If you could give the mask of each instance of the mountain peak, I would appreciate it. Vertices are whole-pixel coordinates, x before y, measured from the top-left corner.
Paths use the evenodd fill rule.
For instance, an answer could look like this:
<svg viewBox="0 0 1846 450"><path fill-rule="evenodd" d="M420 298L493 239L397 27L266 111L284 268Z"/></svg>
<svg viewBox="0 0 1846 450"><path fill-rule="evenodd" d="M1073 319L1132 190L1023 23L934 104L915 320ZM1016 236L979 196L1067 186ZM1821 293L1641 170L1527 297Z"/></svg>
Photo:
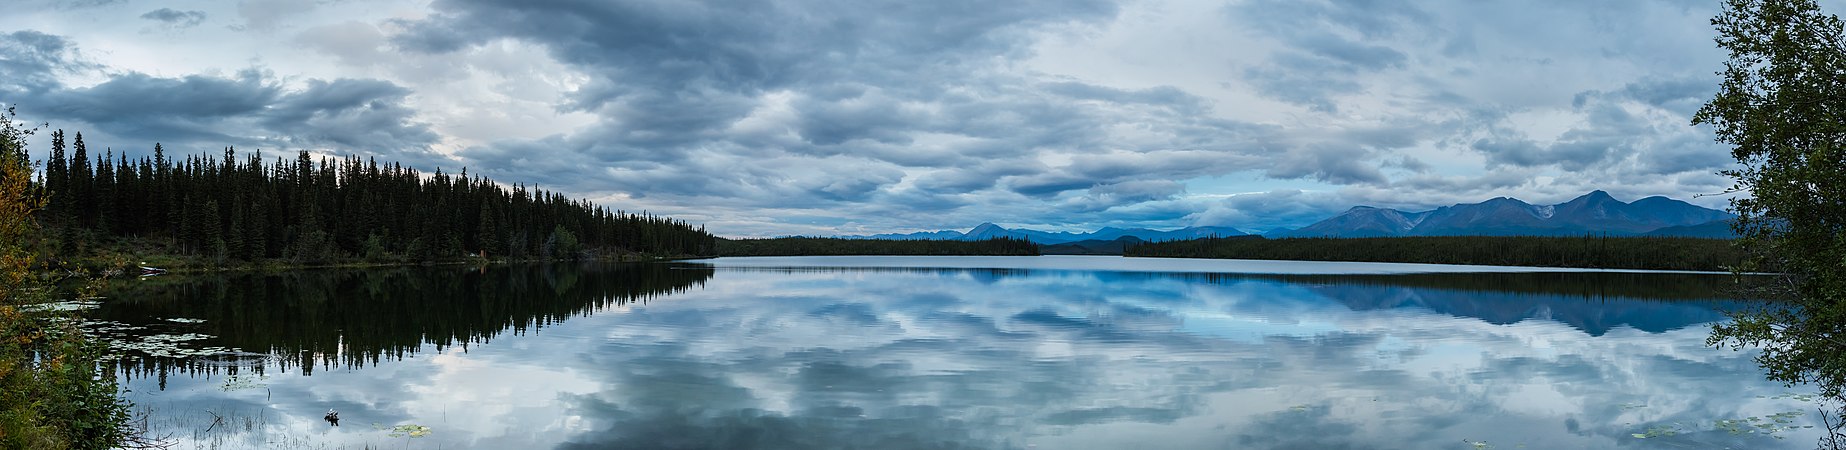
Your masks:
<svg viewBox="0 0 1846 450"><path fill-rule="evenodd" d="M976 234L983 231L994 230L994 229L1005 230L1005 229L991 222L983 222L982 224L978 225L969 231L968 234Z"/></svg>
<svg viewBox="0 0 1846 450"><path fill-rule="evenodd" d="M1612 202L1620 202L1613 198L1610 194L1602 190L1594 190L1575 199L1566 203L1589 202L1595 202L1599 203Z"/></svg>
<svg viewBox="0 0 1846 450"><path fill-rule="evenodd" d="M1691 205L1689 203L1679 200L1657 195L1638 199L1630 204L1638 206L1657 205Z"/></svg>
<svg viewBox="0 0 1846 450"><path fill-rule="evenodd" d="M1475 205L1500 207L1502 208L1509 207L1517 209L1532 209L1533 205L1517 198L1507 197L1502 196L1493 198ZM1470 206L1467 204L1453 205L1453 208L1460 208Z"/></svg>

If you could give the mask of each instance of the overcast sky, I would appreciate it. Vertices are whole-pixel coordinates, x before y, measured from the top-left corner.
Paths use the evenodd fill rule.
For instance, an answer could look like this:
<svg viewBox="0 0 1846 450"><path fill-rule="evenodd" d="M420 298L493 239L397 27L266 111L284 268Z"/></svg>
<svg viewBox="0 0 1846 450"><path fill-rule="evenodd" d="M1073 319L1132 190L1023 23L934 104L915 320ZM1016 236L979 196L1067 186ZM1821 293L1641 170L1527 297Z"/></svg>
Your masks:
<svg viewBox="0 0 1846 450"><path fill-rule="evenodd" d="M1086 231L1105 226L1227 225L1252 231L1301 226L1358 204L1418 210L1503 196L1549 205L1601 188L1624 200L1661 194L1719 208L1729 181L1716 173L1732 163L1708 128L1689 126L1690 115L1714 92L1724 55L1711 41L1716 0L1550 1L1403 0L815 0L811 1L577 0L204 0L12 0L0 18L0 102L19 105L22 119L84 134L91 147L146 155L156 141L177 152L253 151L367 156L539 186L617 208L671 215L727 236L824 235L969 228L987 220L1011 227Z"/></svg>

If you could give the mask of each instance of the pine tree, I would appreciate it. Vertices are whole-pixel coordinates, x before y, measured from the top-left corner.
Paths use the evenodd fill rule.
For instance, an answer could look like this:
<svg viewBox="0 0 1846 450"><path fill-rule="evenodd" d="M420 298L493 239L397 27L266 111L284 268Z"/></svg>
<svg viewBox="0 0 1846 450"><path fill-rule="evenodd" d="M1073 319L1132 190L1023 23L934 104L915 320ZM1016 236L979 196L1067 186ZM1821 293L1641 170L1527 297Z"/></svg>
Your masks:
<svg viewBox="0 0 1846 450"><path fill-rule="evenodd" d="M71 202L68 207L80 226L89 227L94 226L95 218L94 209L95 201L91 186L95 183L82 133L75 133L71 158L70 177Z"/></svg>
<svg viewBox="0 0 1846 450"><path fill-rule="evenodd" d="M227 257L227 244L224 238L219 205L215 200L209 200L201 206L196 224L197 233L195 237L195 241L202 254L221 262Z"/></svg>
<svg viewBox="0 0 1846 450"><path fill-rule="evenodd" d="M51 134L52 146L46 165L45 185L52 196L69 196L70 170L65 151L64 134L62 130L56 130ZM63 211L52 209L70 203L53 201L48 207L48 212L54 222L61 222Z"/></svg>
<svg viewBox="0 0 1846 450"><path fill-rule="evenodd" d="M477 222L477 228L476 232L478 249L481 254L493 257L504 256L504 246L501 242L502 234L492 203L485 203L479 208L480 216Z"/></svg>
<svg viewBox="0 0 1846 450"><path fill-rule="evenodd" d="M100 156L96 165L95 181L93 185L93 205L90 209L93 216L93 227L101 232L108 233L115 231L112 221L115 212L116 187L113 161L114 157L112 150L106 149L105 155Z"/></svg>

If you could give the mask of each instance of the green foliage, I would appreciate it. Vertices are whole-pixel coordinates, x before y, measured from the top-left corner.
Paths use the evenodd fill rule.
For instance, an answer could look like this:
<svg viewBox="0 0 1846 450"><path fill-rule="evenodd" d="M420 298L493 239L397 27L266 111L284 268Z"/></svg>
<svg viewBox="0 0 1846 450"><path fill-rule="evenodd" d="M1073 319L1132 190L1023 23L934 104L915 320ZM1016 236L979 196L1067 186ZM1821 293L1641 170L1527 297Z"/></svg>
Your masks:
<svg viewBox="0 0 1846 450"><path fill-rule="evenodd" d="M370 234L363 243L361 257L369 261L387 261L391 259L391 255L385 246L383 237L377 234Z"/></svg>
<svg viewBox="0 0 1846 450"><path fill-rule="evenodd" d="M52 282L29 271L36 257L29 244L39 236L31 216L43 206L44 187L31 182L33 165L25 152L24 137L32 131L15 126L10 109L0 119L0 448L79 449L114 447L129 437L128 404L119 398L116 380L101 370L98 363L99 347L76 328L74 318L67 313L29 311L25 306L54 300L55 290Z"/></svg>
<svg viewBox="0 0 1846 450"><path fill-rule="evenodd" d="M724 256L798 256L821 255L972 255L995 256L1039 256L1038 246L1025 239L999 238L977 241L846 239L836 238L788 237L786 238L719 240L718 253Z"/></svg>
<svg viewBox="0 0 1846 450"><path fill-rule="evenodd" d="M1380 262L1627 269L1723 271L1741 262L1741 254L1726 240L1674 237L1603 237L1450 236L1359 238L1290 238L1269 240L1254 235L1151 243L1130 247L1125 256Z"/></svg>
<svg viewBox="0 0 1846 450"><path fill-rule="evenodd" d="M545 254L551 257L572 257L581 251L581 245L576 236L566 228L558 226L551 233L544 244Z"/></svg>
<svg viewBox="0 0 1846 450"><path fill-rule="evenodd" d="M1769 378L1790 383L1816 383L1825 396L1839 399L1846 384L1846 44L1841 19L1823 12L1813 0L1729 0L1723 13L1711 21L1718 31L1717 44L1730 52L1719 91L1695 116L1694 123L1712 125L1719 141L1730 145L1741 168L1725 172L1748 197L1733 200L1732 209L1740 216L1734 227L1749 258L1742 269L1784 273L1770 294L1789 300L1784 306L1738 313L1733 322L1715 326L1708 343L1717 346L1762 348L1758 359Z"/></svg>
<svg viewBox="0 0 1846 450"><path fill-rule="evenodd" d="M193 257L207 265L284 260L300 265L361 261L376 262L460 260L470 255L505 259L544 254L554 257L616 257L636 253L664 256L711 255L717 238L683 222L651 215L621 212L516 184L509 189L482 177L453 176L438 170L431 176L397 164L385 165L373 160L316 158L303 151L291 159L264 160L260 154L240 155L228 148L221 158L198 154L173 162L158 143L154 157L134 160L111 153L91 161L77 132L73 153L65 153L64 133L52 133L52 149L42 184L49 188L46 224L60 240L53 259L89 259L124 240L163 245L166 253ZM544 252L551 237L573 242L566 251Z"/></svg>
<svg viewBox="0 0 1846 450"><path fill-rule="evenodd" d="M327 262L330 258L328 250L329 242L326 231L315 229L303 231L301 238L296 240L293 258L297 263L308 264L319 264Z"/></svg>

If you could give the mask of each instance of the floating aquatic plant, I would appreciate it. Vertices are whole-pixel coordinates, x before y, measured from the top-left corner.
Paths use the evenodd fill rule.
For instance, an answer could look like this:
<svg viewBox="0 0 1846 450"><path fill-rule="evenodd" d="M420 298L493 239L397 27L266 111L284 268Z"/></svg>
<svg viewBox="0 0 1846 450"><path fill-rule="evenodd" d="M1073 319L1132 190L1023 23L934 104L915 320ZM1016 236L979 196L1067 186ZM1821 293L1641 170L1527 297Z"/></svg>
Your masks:
<svg viewBox="0 0 1846 450"><path fill-rule="evenodd" d="M386 428L378 424L373 424L374 429L388 431L390 437L398 437L419 438L428 436L433 431L430 427L413 424L404 424Z"/></svg>
<svg viewBox="0 0 1846 450"><path fill-rule="evenodd" d="M249 376L230 375L221 386L221 390L228 392L232 391L267 387L266 383L261 382L266 381L269 377L265 375L253 380Z"/></svg>
<svg viewBox="0 0 1846 450"><path fill-rule="evenodd" d="M108 340L109 348L116 351L110 353L118 357L133 352L155 357L182 358L211 355L233 351L229 348L214 346L193 348L186 345L187 342L209 339L214 336L198 333L184 333L182 334L161 334L118 338Z"/></svg>
<svg viewBox="0 0 1846 450"><path fill-rule="evenodd" d="M127 324L122 322L101 320L86 320L79 323L79 326L85 331L93 334L100 333L120 333L130 331L143 330L147 327Z"/></svg>
<svg viewBox="0 0 1846 450"><path fill-rule="evenodd" d="M1649 428L1642 433L1633 433L1631 436L1638 439L1643 439L1659 437L1668 437L1677 435L1682 431L1680 423L1675 423L1670 425L1657 425Z"/></svg>
<svg viewBox="0 0 1846 450"><path fill-rule="evenodd" d="M1768 396L1758 395L1757 398L1762 398L1776 400L1791 399L1803 402L1816 402L1821 398L1818 394L1812 393L1785 393L1774 396Z"/></svg>
<svg viewBox="0 0 1846 450"><path fill-rule="evenodd" d="M1786 437L1779 433L1795 429L1813 428L1813 425L1795 425L1794 420L1805 413L1796 409L1762 416L1754 416L1738 419L1720 419L1713 421L1710 430L1721 431L1734 436L1747 435L1758 435L1781 439ZM1632 437L1639 439L1673 436L1678 434L1700 431L1703 427L1684 425L1678 422L1668 425L1655 425L1639 433L1632 433Z"/></svg>
<svg viewBox="0 0 1846 450"><path fill-rule="evenodd" d="M86 299L41 303L21 306L19 309L27 312L62 312L94 309L100 307L101 302L86 298Z"/></svg>

